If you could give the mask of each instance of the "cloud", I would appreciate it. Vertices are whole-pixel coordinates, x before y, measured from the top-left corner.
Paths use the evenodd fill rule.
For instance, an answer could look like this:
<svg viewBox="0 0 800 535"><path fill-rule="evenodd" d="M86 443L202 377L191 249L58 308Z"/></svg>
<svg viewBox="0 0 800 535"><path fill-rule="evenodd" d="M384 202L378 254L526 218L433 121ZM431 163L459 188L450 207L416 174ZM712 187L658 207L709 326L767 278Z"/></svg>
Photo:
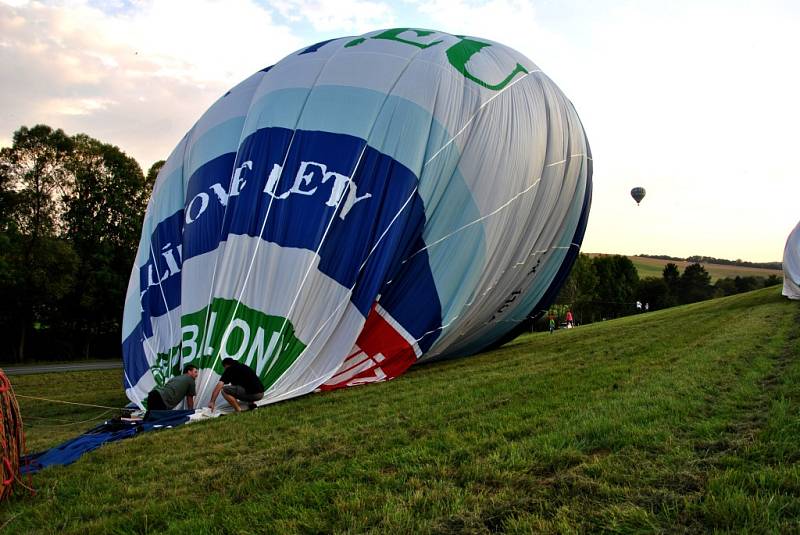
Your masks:
<svg viewBox="0 0 800 535"><path fill-rule="evenodd" d="M281 0L273 4L276 10L290 21L297 22L308 21L317 32L350 32L358 34L377 29L395 26L394 10L386 3L361 0L341 0L333 1L311 0Z"/></svg>
<svg viewBox="0 0 800 535"><path fill-rule="evenodd" d="M9 144L12 132L22 125L45 123L72 133L83 132L123 148L145 166L166 156L191 125L216 98L248 75L276 61L305 44L286 26L274 22L272 12L250 0L212 1L166 1L155 0L132 3L133 10L122 4L109 5L115 10L106 12L85 1L69 1L46 5L36 2L0 3L0 63L4 67L0 76L0 98L4 103L0 118L0 143Z"/></svg>
<svg viewBox="0 0 800 535"><path fill-rule="evenodd" d="M469 35L499 42L516 49L535 62L540 61L543 52L550 54L564 44L562 38L539 23L540 17L533 2L528 0L492 0L481 2L466 0L408 0L409 4L428 17L437 30L459 35Z"/></svg>

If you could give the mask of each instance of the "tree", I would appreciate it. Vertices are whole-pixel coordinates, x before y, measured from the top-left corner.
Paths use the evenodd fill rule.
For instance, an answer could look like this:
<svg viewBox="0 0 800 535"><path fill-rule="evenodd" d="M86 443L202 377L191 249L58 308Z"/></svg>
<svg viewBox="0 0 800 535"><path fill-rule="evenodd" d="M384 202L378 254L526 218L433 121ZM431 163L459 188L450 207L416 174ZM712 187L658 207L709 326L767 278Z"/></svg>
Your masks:
<svg viewBox="0 0 800 535"><path fill-rule="evenodd" d="M729 277L725 277L717 280L714 285L715 291L715 295L719 297L733 295L737 293L736 285L734 279Z"/></svg>
<svg viewBox="0 0 800 535"><path fill-rule="evenodd" d="M118 354L121 309L133 259L138 245L139 231L149 192L140 166L119 149L81 134L72 137L43 124L32 128L22 127L14 134L13 145L0 151L0 289L4 299L0 303L0 335L14 340L13 347L5 346L2 351L22 361L28 353L27 346L45 357L57 354L62 358L74 356L79 345L88 357L92 341L101 336L113 341L109 347ZM43 342L37 349L36 340Z"/></svg>
<svg viewBox="0 0 800 535"><path fill-rule="evenodd" d="M667 288L667 294L665 297L664 307L669 307L677 305L679 302L680 286L680 279L681 275L677 265L673 263L667 263L662 272L662 276Z"/></svg>
<svg viewBox="0 0 800 535"><path fill-rule="evenodd" d="M690 303L712 298L714 290L711 284L711 278L702 265L695 263L686 267L680 279L679 290L680 303Z"/></svg>
<svg viewBox="0 0 800 535"><path fill-rule="evenodd" d="M158 174L165 164L165 160L159 160L152 165L149 169L146 175L145 180L145 188L148 192L152 191L154 185Z"/></svg>
<svg viewBox="0 0 800 535"><path fill-rule="evenodd" d="M735 276L734 283L738 293L742 293L765 287L764 286L764 278L755 276Z"/></svg>
<svg viewBox="0 0 800 535"><path fill-rule="evenodd" d="M666 283L663 278L653 277L648 277L640 281L638 291L638 295L642 301L649 304L650 310L662 309L670 306L669 291Z"/></svg>
<svg viewBox="0 0 800 535"><path fill-rule="evenodd" d="M590 322L594 320L593 307L597 282L597 278L591 258L587 255L581 253L577 258L568 277L557 298L556 303L572 307L575 318L578 323Z"/></svg>
<svg viewBox="0 0 800 535"><path fill-rule="evenodd" d="M597 300L601 307L601 313L603 317L616 317L629 314L635 311L636 292L639 280L637 271L633 263L627 256L614 255L594 258L593 263L597 279Z"/></svg>
<svg viewBox="0 0 800 535"><path fill-rule="evenodd" d="M74 136L74 149L67 164L73 183L72 193L65 197L65 235L79 256L81 276L67 298L66 308L70 309L70 330L76 334L84 357L89 357L92 343L99 336L110 336L115 342L120 328L120 307L124 300L130 269L137 248L139 233L149 191L145 191L145 178L137 162L123 153L119 148L81 134Z"/></svg>
<svg viewBox="0 0 800 535"><path fill-rule="evenodd" d="M47 316L52 317L54 305L65 293L75 275L75 255L57 240L63 228L61 217L63 210L61 200L71 189L63 163L66 155L72 150L73 142L62 130L55 130L42 124L31 128L23 127L14 133L12 146L0 150L0 200L3 212L0 216L0 229L4 240L3 261L7 266L3 290L4 325L8 339L16 339L11 352L19 362L25 357L27 338L35 322L39 323Z"/></svg>

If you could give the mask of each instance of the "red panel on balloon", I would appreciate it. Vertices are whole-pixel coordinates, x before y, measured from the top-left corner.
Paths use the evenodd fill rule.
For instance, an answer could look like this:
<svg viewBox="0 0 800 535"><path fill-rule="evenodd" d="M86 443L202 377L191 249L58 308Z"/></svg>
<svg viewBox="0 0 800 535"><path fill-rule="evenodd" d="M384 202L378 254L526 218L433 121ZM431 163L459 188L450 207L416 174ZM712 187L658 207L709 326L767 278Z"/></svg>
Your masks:
<svg viewBox="0 0 800 535"><path fill-rule="evenodd" d="M373 305L364 327L354 347L336 374L318 389L323 390L331 390L356 385L389 380L401 375L416 361L419 350L414 339L398 325L388 313L377 305Z"/></svg>

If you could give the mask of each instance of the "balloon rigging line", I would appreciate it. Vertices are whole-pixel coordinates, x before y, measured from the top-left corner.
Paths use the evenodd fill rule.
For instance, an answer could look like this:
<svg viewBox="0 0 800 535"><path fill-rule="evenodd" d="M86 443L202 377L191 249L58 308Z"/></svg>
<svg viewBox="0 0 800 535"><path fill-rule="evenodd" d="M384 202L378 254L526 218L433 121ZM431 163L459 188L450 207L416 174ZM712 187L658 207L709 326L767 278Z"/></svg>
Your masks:
<svg viewBox="0 0 800 535"><path fill-rule="evenodd" d="M123 372L125 380L130 387L130 388L125 391L130 390L133 394L136 400L136 403L139 408L143 408L143 404L141 398L138 394L137 390L130 380L128 376L127 372L123 367ZM149 343L145 341L146 344L150 344Z"/></svg>
<svg viewBox="0 0 800 535"><path fill-rule="evenodd" d="M414 253L410 257L403 261L403 263L412 258L420 252L446 239L472 225L502 210L512 203L514 200L527 192L541 181L541 176L534 183L524 190L518 193L494 211L476 220L465 225L449 234ZM359 270L359 274L369 259L369 257L376 248L379 242L384 236L411 199L417 188L415 188L411 195L394 217L387 228L371 251ZM461 317L461 313L456 315L446 324L426 332L414 340L415 345L430 334L446 329L456 320ZM347 300L345 298L336 308L317 331L309 344L318 336L330 320ZM568 249L572 246L579 246L572 242L569 246L553 246L543 250L537 250L528 255L528 258L538 253L540 254L548 252L552 250ZM287 395L307 386L310 382L294 390L283 394ZM550 167L557 164L566 162L566 159L559 162L555 162L544 167ZM582 153L570 154L570 158L578 157L583 155ZM482 294L483 295L494 289L495 285L493 285ZM474 302L475 298L473 297L472 301L464 306L465 308L469 306ZM492 323L497 323L510 320L497 320ZM522 265L527 262L523 262L516 265ZM355 284L350 289L351 294ZM391 280L386 284L391 284ZM334 372L331 376L335 375L335 370ZM491 323L487 322L484 325Z"/></svg>
<svg viewBox="0 0 800 535"><path fill-rule="evenodd" d="M150 252L153 258L153 264L158 282L158 287L164 303L168 322L170 327L170 337L168 342L171 346L174 335L172 316L172 309L169 308L163 288L163 281L159 272L158 267L157 257L153 248L153 242L151 238L150 243ZM189 135L195 130L197 123L195 123L190 130L183 138L188 141L184 143L182 161L184 161L187 151ZM157 362L158 356L157 350L152 348L148 339L145 345L151 352L151 356L154 363ZM158 348L161 334L159 328L154 328L153 344ZM181 180L183 183L185 167L182 162L181 168ZM168 362L171 362L172 355L170 353L172 348L168 348ZM151 200L155 197L151 195ZM148 274L148 284L149 282L149 272ZM151 329L153 325L151 321Z"/></svg>
<svg viewBox="0 0 800 535"><path fill-rule="evenodd" d="M495 215L510 205L515 200L529 191L540 183L542 177L540 177L534 181L534 183L515 195L502 205L491 212L466 224L437 240L416 251L401 263L405 263L410 260L418 254L436 245L469 227L474 225L485 219Z"/></svg>
<svg viewBox="0 0 800 535"><path fill-rule="evenodd" d="M481 105L473 114L459 131L451 139L426 161L423 167L429 163L435 158L457 138L461 134L462 134L477 116L480 111L501 94L515 85L515 84L524 79L529 75L538 72L542 72L539 70L532 71L519 78L498 92ZM345 194L349 193L351 183L349 180L345 187L345 190L337 202L330 220L326 228L317 250L315 252L315 256L317 256L328 235L329 230L343 199ZM288 311L279 332L282 333L288 320L288 316L290 315L294 308L304 285L313 266L313 261L308 267ZM397 218L412 198L418 186L417 186L404 204L387 227L387 228L377 242L368 255L366 260L362 264L359 269L359 274L361 273L371 255ZM253 254L246 278L239 298L236 303L233 317L235 317L235 312L243 295L246 286L249 279L252 268L258 247L258 242L256 248ZM419 52L413 56L411 56L403 70L399 74L389 91L384 98L384 106L392 91L402 77L403 73L405 72L413 59ZM369 134L368 135L364 146L354 169L353 176L354 177L359 165L368 145ZM322 329L341 307L341 304L334 309L333 314L323 323L323 327L319 329L312 339L312 341L318 336ZM270 364L266 373L270 373L269 372L277 361L277 357L270 359ZM262 232L267 218L274 198L271 198L269 207L264 221L264 225L262 225ZM303 109L307 103L310 93L310 91L306 96L301 112L298 116L298 122ZM315 81L319 79L319 77L324 69L324 65L318 73ZM326 62L326 64L336 55L335 53L330 56ZM310 346L311 342L301 351L304 352ZM375 126L374 122L369 133L370 135ZM282 344L279 344L277 349L280 350ZM288 149L284 161L288 157ZM420 250L409 258L413 258ZM283 165L280 171L281 175L283 171ZM219 358L219 353L214 361ZM350 292L350 294L355 286L354 285ZM288 369L284 372L284 373L288 372ZM292 140L294 137L294 130L293 135ZM478 222L476 220L473 224ZM279 377L276 382L280 379ZM297 126L297 121L295 127Z"/></svg>
<svg viewBox="0 0 800 535"><path fill-rule="evenodd" d="M206 332L208 328L215 283L219 260L222 255L221 249L227 249L227 236L223 237L224 224L230 202L230 200L225 204L218 236L218 246L215 250L215 257L211 280L209 287L208 303L204 320L204 336L199 349L199 357L201 360L206 348L206 342L209 337ZM246 138L244 134L245 128L247 121L245 120L240 134L234 159L234 167L231 172L228 189L229 197L236 172L235 164L239 159L239 153ZM266 78L263 74L252 94L248 108L248 113L252 108L255 102L256 93ZM282 162L283 169L294 139L295 131L293 130L290 140L289 146ZM208 383L209 379L204 377L204 382L201 388L201 392ZM235 314L238 309L238 302L234 309L231 320L235 319ZM260 112L256 124L260 121L263 112L263 108ZM267 218L271 207L272 198L267 211ZM217 359L216 359L210 368L213 369ZM181 362L184 358L181 354ZM296 121L295 127L298 125ZM211 374L207 374L209 378ZM247 117L247 112L244 116Z"/></svg>
<svg viewBox="0 0 800 535"><path fill-rule="evenodd" d="M422 251L435 245L485 218L495 214L506 207L517 198L525 193L541 181L542 177L539 177L533 184L524 190L518 193L503 205L498 208L494 211L478 219L467 224L416 252L403 262L403 263ZM528 255L524 261L516 264L514 267L524 265L531 256L538 253L542 254L556 249L569 248L566 246L554 246L544 250L534 251ZM485 295L494 289L499 279L508 270L506 269L498 276L498 280L483 292L481 296ZM564 163L569 160L565 159L563 160L546 165L545 168ZM465 304L464 308L470 307L478 295L474 295L471 301ZM569 159L580 156L584 156L584 153L576 153L570 155ZM458 313L453 319L460 317L462 313ZM489 321L483 325L489 324Z"/></svg>
<svg viewBox="0 0 800 535"><path fill-rule="evenodd" d="M174 338L174 332L172 318L172 309L170 309L166 297L163 286L163 281L160 273L158 267L157 257L153 248L153 244L151 239L150 247L150 251L153 258L153 262L152 264L155 271L158 282L159 291L166 310L167 319L170 331L168 344L172 345L172 341ZM154 339L155 347L159 346L160 329L154 329L155 334ZM171 359L171 347L167 349L168 361ZM155 351L153 357L155 362L157 361L158 355ZM148 272L148 284L150 274Z"/></svg>
<svg viewBox="0 0 800 535"><path fill-rule="evenodd" d="M418 187L418 182L405 202L395 215L392 220L371 250L357 272L353 286L349 290L347 297L340 302L296 358L295 363L303 355L327 324L337 313L344 303L348 301L353 290L358 282L358 278L370 257L386 234L413 197ZM374 120L364 140L364 146L353 170L351 180L346 183L345 190L334 208L333 214L314 255L318 256L339 207L346 193L349 193L349 189L368 146L370 138L377 122ZM376 117L380 114L393 91L408 69L415 57L420 54L422 50L409 57L406 64L398 74L392 85L386 93ZM284 319L284 325L288 320L288 316L292 311L305 283L313 265L313 260L308 267L288 313ZM282 395L304 389L318 380L317 378ZM323 383L338 372L338 366L324 379ZM275 381L273 385L277 384L281 377L287 373L291 367L288 367ZM271 370L278 357L271 359L267 373ZM280 332L284 331L282 326Z"/></svg>
<svg viewBox="0 0 800 535"><path fill-rule="evenodd" d="M270 362L264 375L268 375L276 363L283 349L283 336L286 325L289 321L289 317L293 311L298 299L307 280L309 274L314 264L314 259L319 257L319 253L324 243L330 229L338 213L339 208L346 195L349 195L351 184L368 145L365 139L364 145L355 166L350 179L345 185L341 195L337 201L319 244L307 268L288 310L284 316L282 324L278 332L280 333L278 343L273 351L278 353L270 356ZM249 278L253 263L255 259L255 250L253 256L245 284ZM283 375L289 371L290 365L272 384L277 383ZM316 87L316 82L324 69L324 65L320 70L316 79L312 87ZM309 346L307 345L296 358L295 363ZM302 109L304 109L311 92L309 93ZM298 116L298 120L295 125L296 128L303 111ZM335 56L335 52L328 60L328 62ZM244 286L243 286L240 299L244 292ZM282 176L283 166L280 172L280 176ZM259 245L257 242L256 247L256 252ZM263 224L266 225L266 216ZM271 206L274 197L270 201Z"/></svg>
<svg viewBox="0 0 800 535"><path fill-rule="evenodd" d="M369 144L369 140L375 127L376 121L374 121L364 141L364 146L354 167L352 174L351 180L346 183L345 190L340 198L337 202L330 220L326 228L320 243L315 252L315 257L318 256L321 249L327 237L330 228L335 218L340 205L346 194L349 194L349 190L352 180L353 182L364 155ZM396 87L398 82L402 79L403 75L411 64L413 60L421 51L421 50L410 57L402 70L398 74L392 85L384 96L384 99L378 113L379 114L386 104L392 92ZM297 300L307 279L313 265L313 261L309 264L289 310L286 315L284 322L288 321L289 316L293 310ZM321 333L322 329L328 322L338 311L346 300L342 300L320 329L318 329L311 341L303 349L297 358L298 360L311 344L314 339ZM351 288L346 299L349 300L349 294L350 296L358 281L358 277L366 264L366 262L371 254L376 249L378 242L373 248L364 262L360 267L356 275L354 284ZM269 372L278 358L275 358L271 360L267 373ZM404 204L400 211L403 210L413 196L413 191L412 193ZM317 381L318 379L305 384L298 388L306 388L310 384ZM381 237L382 240L391 225L389 226ZM331 377L338 369L338 367L332 371ZM281 377L288 372L289 368L281 375ZM392 223L396 220L397 215L393 218ZM280 377L273 383L276 384ZM281 330L282 333L283 326Z"/></svg>
<svg viewBox="0 0 800 535"><path fill-rule="evenodd" d="M353 291L358 282L358 278L371 256L397 219L407 206L412 199L417 190L416 186L404 203L395 215L392 220L376 242L361 265L357 274L356 273L355 281L349 289L347 296L342 299L333 311L317 330L312 337L306 347L310 347L329 322L338 312L341 307L348 302ZM304 389L310 384L319 380L319 377L315 380L307 383L290 392L283 394L287 395L299 389ZM335 375L339 370L337 368L319 384L323 383ZM358 353L357 352L348 356L345 360Z"/></svg>
<svg viewBox="0 0 800 535"><path fill-rule="evenodd" d="M457 137L461 135L476 117L481 110L496 98L503 94L506 91L530 75L541 72L543 71L537 69L526 73L497 92L485 102L480 105L457 133L453 135L447 143L446 143L438 150L431 157L424 165L426 165L441 153L445 149L454 142Z"/></svg>
<svg viewBox="0 0 800 535"><path fill-rule="evenodd" d="M450 145L457 136L464 132L469 125L475 118L479 112L495 98L500 94L498 93L481 105L458 132L443 146L432 155L423 165L420 175L424 175L424 168L440 154L446 147ZM405 202L395 215L391 221L369 253L359 269L358 274L363 270L372 254L377 248L380 242L393 225L399 216L405 209L417 191L419 186L419 179L417 184ZM336 315L341 306L349 300L349 296L341 301L313 336L307 347L309 347L331 319ZM481 218L474 221L422 249L414 253L401 263L404 264L418 253L439 242L493 214L489 214ZM454 317L447 325L436 328L423 334L420 338L415 340L415 344L431 333L441 330L447 327L461 315L459 314ZM537 184L541 180L541 176L532 185L521 192L507 202L506 205L510 204L517 197L525 193ZM511 87L524 78L524 75L501 91L501 92ZM311 382L304 385L284 394L287 395L293 392L308 386ZM350 289L348 294L351 294L357 283L357 280ZM496 212L502 210L505 206L501 206ZM335 375L338 370L334 370L331 376ZM388 285L392 283L391 280L386 283Z"/></svg>
<svg viewBox="0 0 800 535"><path fill-rule="evenodd" d="M389 231L399 216L403 212L418 190L418 185L412 189L410 194L404 203L396 213L374 245L361 265L358 272L357 276L361 274L369 259L380 243ZM355 284L351 289L351 291L355 286Z"/></svg>
<svg viewBox="0 0 800 535"><path fill-rule="evenodd" d="M286 150L278 176L276 184L280 181L293 144L300 119L316 84L325 68L341 49L341 47L329 57L321 67L317 73L312 86L312 90L307 93L298 113L287 150ZM270 194L270 200L259 233L259 238L256 242L242 287L234 308L230 321L232 322L238 309L245 290L249 282L252 270L267 222L275 197ZM275 351L282 352L283 340L283 332L289 317L285 317L280 329L279 330L279 339ZM219 348L212 364L211 369L215 366L220 357L222 348ZM267 375L277 360L279 355L271 359L270 365L266 373ZM211 374L209 373L205 379L201 391L206 388L210 380ZM348 192L349 181L342 196ZM334 210L334 216L339 204L337 202L337 206Z"/></svg>
<svg viewBox="0 0 800 535"><path fill-rule="evenodd" d="M551 167L565 163L570 159L577 157L586 157L586 153L577 153L573 154L570 154L569 158L568 159L560 160L561 161L550 163L552 164L545 165L545 168ZM591 160L592 159L587 157L587 159Z"/></svg>

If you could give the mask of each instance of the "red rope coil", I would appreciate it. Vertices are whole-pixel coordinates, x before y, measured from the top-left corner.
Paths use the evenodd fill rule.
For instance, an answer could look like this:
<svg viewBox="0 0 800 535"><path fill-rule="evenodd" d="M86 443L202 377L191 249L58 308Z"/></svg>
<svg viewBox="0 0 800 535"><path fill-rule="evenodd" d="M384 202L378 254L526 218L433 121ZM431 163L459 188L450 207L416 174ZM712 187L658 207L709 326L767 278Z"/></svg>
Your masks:
<svg viewBox="0 0 800 535"><path fill-rule="evenodd" d="M0 438L0 484L0 501L7 499L13 492L15 483L21 483L19 459L25 452L23 425L19 407L11 384L7 376L0 369L0 427L2 431Z"/></svg>

